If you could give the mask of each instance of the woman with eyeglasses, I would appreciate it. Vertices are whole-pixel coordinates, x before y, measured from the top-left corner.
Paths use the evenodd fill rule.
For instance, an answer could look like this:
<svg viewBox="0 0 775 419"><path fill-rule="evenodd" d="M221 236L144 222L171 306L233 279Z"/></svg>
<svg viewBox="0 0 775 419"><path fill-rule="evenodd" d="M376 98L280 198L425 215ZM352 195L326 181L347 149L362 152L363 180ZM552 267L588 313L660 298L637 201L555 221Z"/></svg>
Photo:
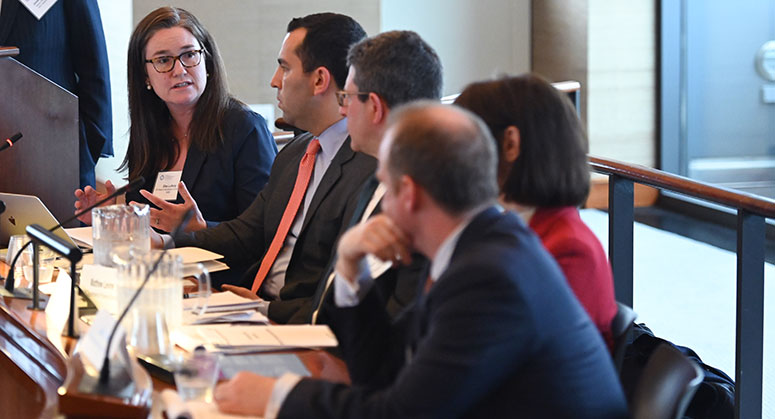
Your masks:
<svg viewBox="0 0 775 419"><path fill-rule="evenodd" d="M151 203L151 226L159 230L169 232L177 226L188 209L193 209L195 215L185 228L190 232L234 218L250 205L267 180L277 148L263 118L250 110L228 93L224 66L214 40L194 15L180 8L163 7L153 11L140 21L130 39L128 54L128 84L131 127L128 150L119 170L128 170L128 179L146 178L142 190L126 193L126 202ZM103 196L90 187L76 191L76 211L97 201ZM80 220L90 225L92 216L85 214ZM177 191L169 186L179 176ZM107 194L116 189L108 180Z"/></svg>
<svg viewBox="0 0 775 419"><path fill-rule="evenodd" d="M455 104L473 112L482 118L495 138L499 156L498 173L501 194L499 200L504 208L518 213L539 237L545 247L558 263L575 295L598 328L609 348L613 345L611 323L617 311L611 269L599 240L580 218L578 207L584 204L589 191L589 170L586 153L586 137L582 126L568 98L539 76L528 74L471 84L455 99Z"/></svg>

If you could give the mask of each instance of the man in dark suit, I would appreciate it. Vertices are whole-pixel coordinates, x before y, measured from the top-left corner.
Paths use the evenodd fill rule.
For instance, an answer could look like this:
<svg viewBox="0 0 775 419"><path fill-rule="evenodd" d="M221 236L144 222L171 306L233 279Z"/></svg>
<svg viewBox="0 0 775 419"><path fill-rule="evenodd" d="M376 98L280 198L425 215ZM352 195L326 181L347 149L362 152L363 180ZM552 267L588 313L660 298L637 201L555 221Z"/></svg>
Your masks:
<svg viewBox="0 0 775 419"><path fill-rule="evenodd" d="M214 227L173 237L176 246L197 246L222 254L234 272L246 272L236 286L224 285L223 289L254 298L257 294L268 302L260 309L277 323L305 323L310 316L313 295L334 250L336 240L345 229L352 215L359 187L375 169L375 159L351 149L345 121L339 113L335 94L344 84L347 72L346 55L350 46L364 37L365 33L359 24L349 17L331 13L321 13L291 20L279 54L278 68L270 84L278 90L278 102L286 122L308 132L296 137L279 152L272 167L268 182L252 204L237 218ZM302 168L311 156L314 169L303 176Z"/></svg>
<svg viewBox="0 0 775 419"><path fill-rule="evenodd" d="M343 279L334 283L337 309L333 324L354 385L350 386L286 374L278 379L242 372L216 389L215 398L221 411L275 417L328 417L351 418L394 417L450 418L455 417L529 417L618 418L627 416L626 403L610 357L598 332L570 290L560 270L538 240L514 214L502 212L493 205L498 192L496 177L497 156L489 129L472 113L450 106L422 103L396 110L380 149L378 176L387 189L382 202L383 214L370 218L367 229L345 232L338 246L337 272ZM402 322L391 323L371 286L373 282L361 263L367 253L395 263L406 263L410 250L417 250L432 261L426 290Z"/></svg>
<svg viewBox="0 0 775 419"><path fill-rule="evenodd" d="M19 54L15 59L79 97L79 160L80 187L95 186L95 166L99 157L113 156L112 135L112 119L108 60L103 30L97 0L59 0L39 20L17 0L3 0L0 15L0 46L19 46Z"/></svg>
<svg viewBox="0 0 775 419"><path fill-rule="evenodd" d="M343 91L336 93L342 115L346 116L352 149L377 158L380 145L391 109L414 100L422 99L439 100L442 88L442 68L440 60L433 48L416 33L411 31L389 31L363 40L352 46L348 54L349 73ZM390 263L377 261L369 257L377 284L386 297L388 313L393 317L414 300L418 283L429 262L421 255L415 254L411 265L391 268ZM384 185L380 186L375 176L371 176L361 189L354 215L349 226L355 226L380 211L379 203L384 192ZM330 286L333 282L333 267L334 259L324 279L320 281L311 323L326 323L325 311L321 311L323 300L331 299Z"/></svg>

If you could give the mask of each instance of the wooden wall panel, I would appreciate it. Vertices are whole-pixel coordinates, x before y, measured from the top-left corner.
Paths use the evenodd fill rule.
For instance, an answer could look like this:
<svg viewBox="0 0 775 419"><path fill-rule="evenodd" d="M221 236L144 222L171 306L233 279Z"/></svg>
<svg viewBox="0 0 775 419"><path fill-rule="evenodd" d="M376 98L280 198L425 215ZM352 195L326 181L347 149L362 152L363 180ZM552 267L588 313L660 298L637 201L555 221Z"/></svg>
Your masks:
<svg viewBox="0 0 775 419"><path fill-rule="evenodd" d="M656 163L657 135L656 116L657 92L656 4L654 0L639 0L627 2L612 0L581 0L570 2L562 0L542 0L532 2L532 69L554 81L572 79L581 82L581 115L587 129L591 154L654 167Z"/></svg>
<svg viewBox="0 0 775 419"><path fill-rule="evenodd" d="M588 74L587 52L588 48L588 17L587 13L588 5L588 0L575 0L570 2L565 0L541 0L532 2L532 45L531 49L532 65L532 71L539 73L552 81L574 80L581 83L581 115L582 121L586 122L588 90L587 84Z"/></svg>

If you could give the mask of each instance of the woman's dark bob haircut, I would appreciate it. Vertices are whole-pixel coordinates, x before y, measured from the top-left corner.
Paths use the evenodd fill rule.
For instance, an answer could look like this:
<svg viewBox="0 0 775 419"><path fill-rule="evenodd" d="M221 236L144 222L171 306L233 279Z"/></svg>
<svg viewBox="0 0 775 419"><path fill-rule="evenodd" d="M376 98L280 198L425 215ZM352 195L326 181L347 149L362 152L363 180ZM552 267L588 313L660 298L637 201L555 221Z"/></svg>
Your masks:
<svg viewBox="0 0 775 419"><path fill-rule="evenodd" d="M538 207L580 206L584 203L589 191L589 173L586 137L576 112L569 99L541 77L533 73L519 76L474 83L468 86L455 101L456 105L470 110L481 117L488 126L497 142L500 163L498 173L499 181L504 199L509 202ZM514 126L520 131L519 157L511 164L504 162L503 153L504 134L508 126Z"/></svg>

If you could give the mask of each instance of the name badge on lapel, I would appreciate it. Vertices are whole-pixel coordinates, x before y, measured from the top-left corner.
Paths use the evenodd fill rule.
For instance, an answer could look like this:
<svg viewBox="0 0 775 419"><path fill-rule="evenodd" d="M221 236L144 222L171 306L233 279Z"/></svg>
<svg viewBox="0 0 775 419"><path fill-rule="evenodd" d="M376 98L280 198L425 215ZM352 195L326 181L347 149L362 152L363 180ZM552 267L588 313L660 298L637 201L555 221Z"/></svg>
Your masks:
<svg viewBox="0 0 775 419"><path fill-rule="evenodd" d="M20 0L20 1L39 21L48 11L58 0Z"/></svg>
<svg viewBox="0 0 775 419"><path fill-rule="evenodd" d="M177 188L182 176L182 171L169 171L165 172L159 172L155 184L152 194L157 197L169 201L173 201L177 199L178 192Z"/></svg>

